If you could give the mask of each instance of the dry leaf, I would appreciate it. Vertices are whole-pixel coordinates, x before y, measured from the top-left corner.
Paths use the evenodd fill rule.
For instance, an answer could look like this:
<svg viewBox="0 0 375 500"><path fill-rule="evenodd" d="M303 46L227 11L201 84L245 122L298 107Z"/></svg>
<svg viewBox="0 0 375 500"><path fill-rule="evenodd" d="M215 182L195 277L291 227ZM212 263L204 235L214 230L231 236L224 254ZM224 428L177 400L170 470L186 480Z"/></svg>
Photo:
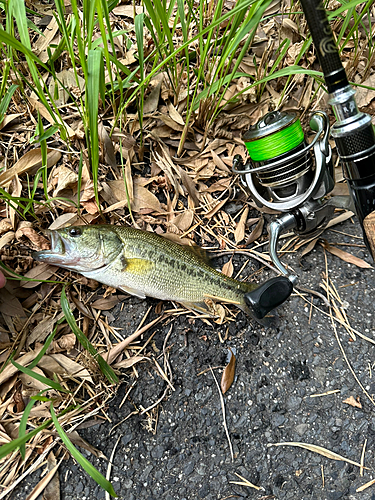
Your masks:
<svg viewBox="0 0 375 500"><path fill-rule="evenodd" d="M245 244L247 246L249 245L258 239L261 235L263 230L264 224L264 219L262 215L251 233Z"/></svg>
<svg viewBox="0 0 375 500"><path fill-rule="evenodd" d="M276 446L293 446L302 448L319 454L327 458L340 461L344 461L353 465L360 467L362 467L360 463L355 462L331 451L322 447L315 445L306 443L298 442L283 442L281 443L271 443L267 444L267 447Z"/></svg>
<svg viewBox="0 0 375 500"><path fill-rule="evenodd" d="M167 106L170 117L177 123L183 126L185 126L185 122L178 111L176 110L172 104L173 103L168 102Z"/></svg>
<svg viewBox="0 0 375 500"><path fill-rule="evenodd" d="M0 386L18 372L18 369L13 365L10 362L3 370L0 374ZM26 366L32 362L36 357L39 353L43 347L41 347L32 351L31 351L17 359L17 363L22 366Z"/></svg>
<svg viewBox="0 0 375 500"><path fill-rule="evenodd" d="M139 14L143 12L143 7L141 6L135 6L135 8L133 4L128 5L122 4L115 7L111 10L115 15L120 16L125 16L134 19L135 15L135 14Z"/></svg>
<svg viewBox="0 0 375 500"><path fill-rule="evenodd" d="M53 197L57 197L61 191L67 188L77 184L78 180L78 174L70 169L63 165L54 170L54 177L57 178L57 186L53 193Z"/></svg>
<svg viewBox="0 0 375 500"><path fill-rule="evenodd" d="M44 318L39 322L38 322L36 326L28 335L26 341L26 346L29 347L34 341L43 342L45 339L52 331L55 323L65 315L61 312L60 315L53 317L49 317Z"/></svg>
<svg viewBox="0 0 375 500"><path fill-rule="evenodd" d="M320 242L324 249L348 263L356 265L357 267L369 269L374 267L362 259L359 258L330 244L325 240Z"/></svg>
<svg viewBox="0 0 375 500"><path fill-rule="evenodd" d="M20 224L16 232L16 238L19 240L23 235L30 240L32 249L37 250L45 250L50 249L50 242L45 237L40 235L31 227L27 226L23 226Z"/></svg>
<svg viewBox="0 0 375 500"><path fill-rule="evenodd" d="M59 268L56 266L51 266L45 263L40 263L42 264L38 264L23 276L32 279L47 280L51 278L57 270ZM21 281L20 286L24 288L33 288L39 285L41 281Z"/></svg>
<svg viewBox="0 0 375 500"><path fill-rule="evenodd" d="M48 470L52 477L44 490L42 500L60 500L60 486L59 475L55 473L54 475L52 471L54 471L57 464L56 458L51 450L47 458L47 464Z"/></svg>
<svg viewBox="0 0 375 500"><path fill-rule="evenodd" d="M51 390L50 386L49 386L38 380L30 375L24 373L20 373L19 375L19 379L21 380L23 385L23 389L32 389L38 392L39 391L47 389ZM45 376L44 372L39 368L37 366L32 369L32 371L42 376Z"/></svg>
<svg viewBox="0 0 375 500"><path fill-rule="evenodd" d="M98 132L100 144L103 152L104 162L111 166L115 170L117 170L117 162L116 160L114 146L112 141L101 120L98 125Z"/></svg>
<svg viewBox="0 0 375 500"><path fill-rule="evenodd" d="M245 233L246 223L249 211L249 207L246 207L242 214L240 219L238 223L237 224L234 235L235 240L236 244L237 244L244 239Z"/></svg>
<svg viewBox="0 0 375 500"><path fill-rule="evenodd" d="M230 481L231 484L235 484L243 486L245 486L253 488L257 490L260 490L264 488L255 485L237 473L233 473L243 481Z"/></svg>
<svg viewBox="0 0 375 500"><path fill-rule="evenodd" d="M111 309L120 302L119 298L117 296L113 296L111 297L98 299L91 304L92 307L99 310L104 310L106 311Z"/></svg>
<svg viewBox="0 0 375 500"><path fill-rule="evenodd" d="M161 87L163 78L163 75L158 75L159 79L153 79L150 83L150 85L154 84L154 85L150 93L147 97L144 103L143 111L144 115L149 114L153 114L157 110L159 102L160 96Z"/></svg>
<svg viewBox="0 0 375 500"><path fill-rule="evenodd" d="M369 105L374 98L375 100L375 74L372 74L369 78L362 82L362 84L366 86L371 87L370 89L362 88L360 93L356 97L356 101L359 108L365 107Z"/></svg>
<svg viewBox="0 0 375 500"><path fill-rule="evenodd" d="M0 238L0 250L4 247L8 245L12 242L15 237L15 233L12 231L2 235Z"/></svg>
<svg viewBox="0 0 375 500"><path fill-rule="evenodd" d="M319 241L319 237L315 238L311 241L309 243L303 250L301 253L301 257L302 257L306 255L312 251L315 247L317 242Z"/></svg>
<svg viewBox="0 0 375 500"><path fill-rule="evenodd" d="M66 213L56 218L53 223L49 226L49 230L54 230L59 229L66 226L75 224L77 222L78 218L77 214L71 213Z"/></svg>
<svg viewBox="0 0 375 500"><path fill-rule="evenodd" d="M228 391L232 384L234 380L235 374L236 358L231 349L229 349L231 356L230 360L228 364L225 368L222 375L221 382L221 389L223 394L224 394Z"/></svg>
<svg viewBox="0 0 375 500"><path fill-rule="evenodd" d="M350 396L350 397L344 400L343 399L343 403L349 404L350 405L354 407L362 409L362 406L359 400L359 398L357 398L357 400L352 396Z"/></svg>
<svg viewBox="0 0 375 500"><path fill-rule="evenodd" d="M231 173L231 171L225 164L221 159L216 153L215 151L211 150L212 157L215 164L219 169L225 172Z"/></svg>
<svg viewBox="0 0 375 500"><path fill-rule="evenodd" d="M20 302L16 296L8 290L8 286L1 289L0 298L0 312L4 314L12 317L25 318L26 314Z"/></svg>
<svg viewBox="0 0 375 500"><path fill-rule="evenodd" d="M136 364L137 363L144 360L149 360L149 358L144 356L133 356L131 357L123 360L119 362L112 366L116 369L123 368L129 368Z"/></svg>
<svg viewBox="0 0 375 500"><path fill-rule="evenodd" d="M330 220L325 229L327 229L336 225L349 219L355 215L354 213L350 211L346 211L333 219Z"/></svg>
<svg viewBox="0 0 375 500"><path fill-rule="evenodd" d="M6 188L9 187L11 180L17 175L21 175L26 172L35 171L42 166L42 162L41 149L37 148L28 152L24 155L17 161L15 165L8 170L0 174L0 187ZM51 167L57 163L61 157L61 152L53 150L48 150L47 155L47 164L48 168Z"/></svg>
<svg viewBox="0 0 375 500"><path fill-rule="evenodd" d="M234 270L233 264L232 262L233 256L229 261L224 264L222 268L222 273L229 277L232 277Z"/></svg>
<svg viewBox="0 0 375 500"><path fill-rule="evenodd" d="M89 382L94 383L87 369L78 363L72 360L63 354L59 353L54 354L50 354L48 357L57 363L63 369L63 373L68 376L77 377ZM37 364L43 368L43 363L40 362ZM47 356L43 356L43 358L47 357Z"/></svg>

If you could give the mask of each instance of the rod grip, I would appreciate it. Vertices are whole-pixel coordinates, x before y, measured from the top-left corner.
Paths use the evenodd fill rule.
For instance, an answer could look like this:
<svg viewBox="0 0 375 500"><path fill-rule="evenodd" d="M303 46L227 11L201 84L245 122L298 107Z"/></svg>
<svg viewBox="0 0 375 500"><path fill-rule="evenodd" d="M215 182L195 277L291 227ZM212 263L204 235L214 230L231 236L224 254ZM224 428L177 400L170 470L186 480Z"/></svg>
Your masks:
<svg viewBox="0 0 375 500"><path fill-rule="evenodd" d="M300 0L317 53L318 58L325 78L329 94L348 85L347 77L341 61L339 53L337 49L336 42L331 28L328 19L322 0Z"/></svg>
<svg viewBox="0 0 375 500"><path fill-rule="evenodd" d="M375 211L373 211L373 212L366 216L364 220L363 221L363 227L365 234L366 234L372 256L375 262Z"/></svg>

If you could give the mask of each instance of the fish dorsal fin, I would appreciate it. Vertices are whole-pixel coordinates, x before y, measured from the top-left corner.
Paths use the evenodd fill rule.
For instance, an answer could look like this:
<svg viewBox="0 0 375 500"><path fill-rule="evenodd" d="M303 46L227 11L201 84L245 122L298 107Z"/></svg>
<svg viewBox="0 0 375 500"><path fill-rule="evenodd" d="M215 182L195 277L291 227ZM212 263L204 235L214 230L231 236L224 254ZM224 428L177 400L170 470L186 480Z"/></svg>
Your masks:
<svg viewBox="0 0 375 500"><path fill-rule="evenodd" d="M201 260L211 267L213 267L210 258L205 250L194 243L188 238L181 238L177 235L173 233L167 233L160 235L164 238L183 247L192 253L193 255Z"/></svg>
<svg viewBox="0 0 375 500"><path fill-rule="evenodd" d="M209 256L206 250L196 245L185 245L185 249L186 247L190 252L208 265L212 267L213 267Z"/></svg>

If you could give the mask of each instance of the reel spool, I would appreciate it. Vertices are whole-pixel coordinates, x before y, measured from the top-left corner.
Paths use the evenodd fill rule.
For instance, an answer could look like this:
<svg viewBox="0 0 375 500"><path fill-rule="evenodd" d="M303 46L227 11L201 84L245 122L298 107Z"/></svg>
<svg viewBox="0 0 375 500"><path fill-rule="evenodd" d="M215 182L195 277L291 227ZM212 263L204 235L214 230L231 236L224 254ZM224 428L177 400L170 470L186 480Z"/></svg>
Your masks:
<svg viewBox="0 0 375 500"><path fill-rule="evenodd" d="M265 206L272 209L283 212L289 212L303 205L305 201L319 199L334 188L333 170L330 147L328 142L329 128L328 117L322 112L313 113L310 122L310 126L316 133L310 144L306 142L299 118L296 113L275 111L267 114L244 134L243 139L250 156L248 162L244 165L241 156L235 155L233 166L233 172L241 175L244 183L250 191L252 196L259 207Z"/></svg>
<svg viewBox="0 0 375 500"><path fill-rule="evenodd" d="M240 155L234 157L232 171L241 176L243 182L250 192L253 199L260 208L266 207L284 213L268 226L269 238L269 251L273 262L282 275L268 280L253 291L245 295L245 300L257 318L262 318L271 310L284 302L293 291L293 284L297 281L297 277L290 274L280 261L277 254L277 246L280 235L285 231L292 230L303 237L311 237L326 226L334 210L333 202L323 199L334 187L333 168L329 143L329 122L326 114L320 111L313 114L310 121L310 128L317 133L311 142L307 144L297 113L275 111L267 114L246 132L243 138L250 157L245 165Z"/></svg>

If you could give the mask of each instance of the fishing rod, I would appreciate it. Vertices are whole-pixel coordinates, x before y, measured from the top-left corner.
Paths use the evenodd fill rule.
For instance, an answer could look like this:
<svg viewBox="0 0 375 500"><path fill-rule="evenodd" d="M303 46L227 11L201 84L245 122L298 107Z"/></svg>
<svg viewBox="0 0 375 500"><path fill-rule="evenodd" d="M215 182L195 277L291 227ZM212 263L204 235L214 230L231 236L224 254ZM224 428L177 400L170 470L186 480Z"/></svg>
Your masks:
<svg viewBox="0 0 375 500"><path fill-rule="evenodd" d="M241 156L236 154L233 163L233 172L241 175L242 180L259 208L266 207L283 213L268 226L270 254L273 262L282 275L262 283L255 291L246 294L246 300L257 318L262 318L270 311L284 302L290 296L298 277L289 273L277 256L277 244L282 233L292 230L301 237L310 238L322 231L332 217L335 208L349 208L355 211L361 226L365 243L375 261L375 135L370 115L360 112L354 98L355 92L348 82L322 0L300 0L322 70L336 121L331 128L326 114L320 110L312 114L309 127L316 133L310 144L305 139L299 118L296 113L276 111L268 113L242 136L250 157L245 165ZM334 186L334 175L329 138L330 133L334 138L351 198L335 196L327 199Z"/></svg>

